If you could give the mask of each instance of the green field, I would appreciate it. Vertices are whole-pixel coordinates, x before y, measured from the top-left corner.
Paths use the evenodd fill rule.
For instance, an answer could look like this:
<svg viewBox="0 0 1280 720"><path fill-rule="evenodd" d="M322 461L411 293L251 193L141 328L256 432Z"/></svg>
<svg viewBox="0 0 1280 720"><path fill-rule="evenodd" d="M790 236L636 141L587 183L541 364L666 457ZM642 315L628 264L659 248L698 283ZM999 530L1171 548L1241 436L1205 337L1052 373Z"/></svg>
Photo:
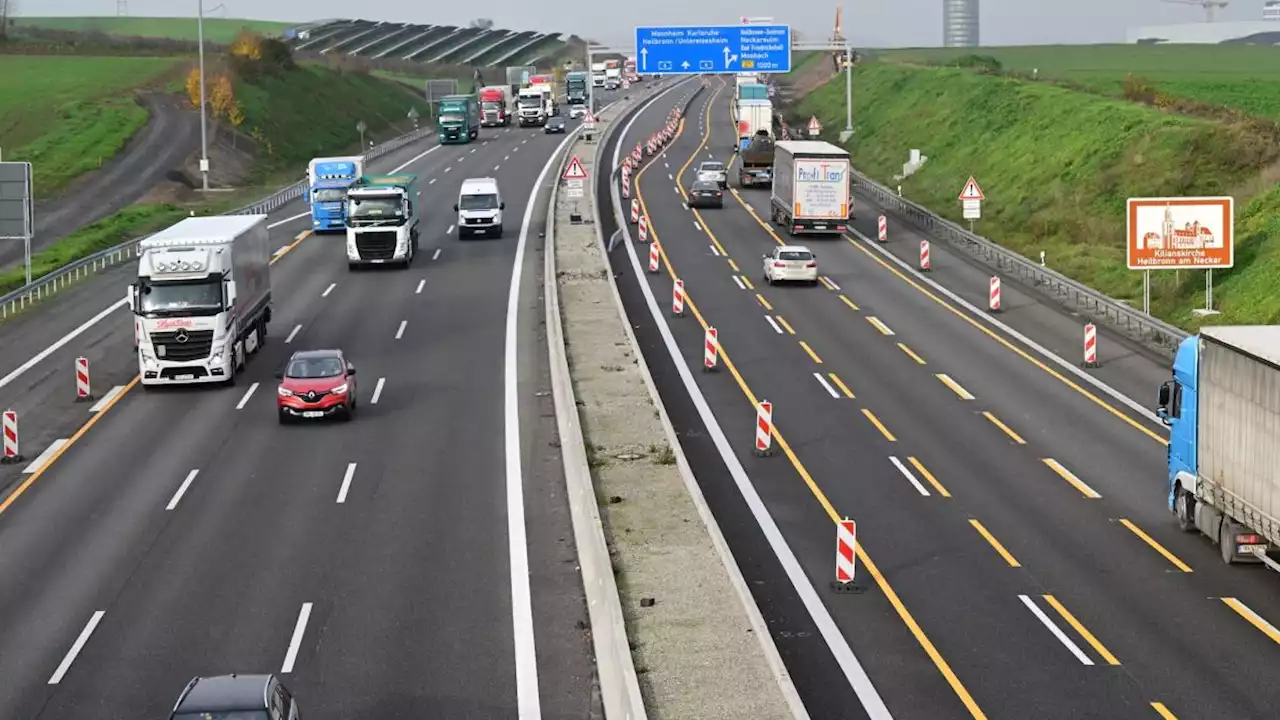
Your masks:
<svg viewBox="0 0 1280 720"><path fill-rule="evenodd" d="M0 85L0 143L6 160L27 160L34 163L37 192L41 197L62 188L75 177L115 155L146 122L148 113L132 98L134 89L155 81L183 62L175 58L97 58L54 56L0 55L0 76L8 80Z"/></svg>
<svg viewBox="0 0 1280 720"><path fill-rule="evenodd" d="M1125 199L1134 196L1232 195L1236 197L1237 268L1215 274L1215 300L1222 313L1214 322L1280 323L1280 213L1280 195L1274 170L1280 154L1276 138L1257 135L1250 128L1173 115L1131 102L1072 91L1049 83L1024 81L951 68L926 68L886 62L866 62L855 68L857 134L849 146L858 169L889 186L914 147L930 158L919 172L902 182L904 195L954 220L961 221L956 196L968 175L976 175L987 197L977 232L1030 258L1045 250L1049 266L1112 296L1130 300L1140 298L1141 275L1126 269L1124 255ZM1203 272L1155 273L1152 311L1186 328L1196 323L1189 310L1203 304ZM801 101L790 114L799 121L816 114L826 128L840 128L845 108L844 82L838 79Z"/></svg>
<svg viewBox="0 0 1280 720"><path fill-rule="evenodd" d="M193 41L197 39L197 21L193 14L189 17L173 18L96 17L16 17L16 25L48 29L81 32L97 31L113 35L176 39ZM246 27L268 36L278 35L287 28L294 27L297 23L205 17L204 22L204 33L207 40L217 43L230 43L241 28Z"/></svg>
<svg viewBox="0 0 1280 720"><path fill-rule="evenodd" d="M1131 74L1151 81L1157 89L1174 96L1235 108L1253 114L1280 119L1280 48L1257 46L1229 45L1096 45L1092 46L1052 46L944 49L883 50L874 52L875 57L886 60L920 64L946 64L968 54L995 57L1006 70L1028 73L1038 70L1039 77L1078 83L1105 94L1119 95L1126 76Z"/></svg>

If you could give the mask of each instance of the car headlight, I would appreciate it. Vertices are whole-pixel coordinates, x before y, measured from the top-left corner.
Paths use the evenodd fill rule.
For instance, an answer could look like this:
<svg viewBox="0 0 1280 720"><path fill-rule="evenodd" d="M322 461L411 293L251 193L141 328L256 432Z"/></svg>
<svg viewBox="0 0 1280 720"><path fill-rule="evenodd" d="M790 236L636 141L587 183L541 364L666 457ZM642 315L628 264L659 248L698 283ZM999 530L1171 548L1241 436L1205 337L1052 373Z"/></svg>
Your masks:
<svg viewBox="0 0 1280 720"><path fill-rule="evenodd" d="M282 397L289 397L295 395L292 391L282 386L278 387L278 395Z"/></svg>
<svg viewBox="0 0 1280 720"><path fill-rule="evenodd" d="M335 394L343 394L347 392L349 388L348 384L345 383L334 388L331 392Z"/></svg>

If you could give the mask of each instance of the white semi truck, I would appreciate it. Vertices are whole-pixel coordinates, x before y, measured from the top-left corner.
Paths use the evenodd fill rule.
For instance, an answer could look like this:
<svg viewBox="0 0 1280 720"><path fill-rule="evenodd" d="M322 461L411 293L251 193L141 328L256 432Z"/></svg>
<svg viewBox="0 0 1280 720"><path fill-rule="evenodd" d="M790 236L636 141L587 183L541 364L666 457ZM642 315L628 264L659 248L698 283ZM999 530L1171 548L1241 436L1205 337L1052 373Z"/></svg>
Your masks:
<svg viewBox="0 0 1280 720"><path fill-rule="evenodd" d="M133 319L140 378L142 386L202 383L235 384L238 373L244 369L248 355L256 353L265 341L271 310L270 253L266 214L188 218L140 242L137 280L129 286L128 297Z"/></svg>
<svg viewBox="0 0 1280 720"><path fill-rule="evenodd" d="M592 86L599 88L605 87L607 65L605 62L598 62L592 64L590 68Z"/></svg>
<svg viewBox="0 0 1280 720"><path fill-rule="evenodd" d="M771 202L771 217L773 222L786 228L792 236L804 234L824 235L844 233L853 215L853 200L851 192L851 163L848 151L823 141L777 141L775 148Z"/></svg>
<svg viewBox="0 0 1280 720"><path fill-rule="evenodd" d="M380 264L398 264L407 269L412 263L418 251L421 204L418 177L412 174L366 175L358 179L348 192L347 257L349 271L363 265Z"/></svg>
<svg viewBox="0 0 1280 720"><path fill-rule="evenodd" d="M553 113L554 109L554 99L551 86L547 85L532 85L520 90L517 100L519 125L523 127L533 125L542 126Z"/></svg>

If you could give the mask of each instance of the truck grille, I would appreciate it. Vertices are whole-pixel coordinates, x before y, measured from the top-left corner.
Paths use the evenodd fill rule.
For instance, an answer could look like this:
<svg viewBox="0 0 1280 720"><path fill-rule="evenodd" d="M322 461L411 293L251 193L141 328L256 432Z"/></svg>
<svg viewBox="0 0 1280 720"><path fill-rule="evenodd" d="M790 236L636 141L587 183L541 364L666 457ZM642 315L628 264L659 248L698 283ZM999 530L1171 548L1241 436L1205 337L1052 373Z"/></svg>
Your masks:
<svg viewBox="0 0 1280 720"><path fill-rule="evenodd" d="M155 332L150 334L151 341L156 350L157 357L163 360L183 362L207 358L210 354L213 337L213 330L180 330L169 332ZM185 337L185 342L180 340Z"/></svg>
<svg viewBox="0 0 1280 720"><path fill-rule="evenodd" d="M356 234L356 243L357 251L361 259L372 260L380 259L384 260L393 258L395 254L396 242L396 231L371 231Z"/></svg>

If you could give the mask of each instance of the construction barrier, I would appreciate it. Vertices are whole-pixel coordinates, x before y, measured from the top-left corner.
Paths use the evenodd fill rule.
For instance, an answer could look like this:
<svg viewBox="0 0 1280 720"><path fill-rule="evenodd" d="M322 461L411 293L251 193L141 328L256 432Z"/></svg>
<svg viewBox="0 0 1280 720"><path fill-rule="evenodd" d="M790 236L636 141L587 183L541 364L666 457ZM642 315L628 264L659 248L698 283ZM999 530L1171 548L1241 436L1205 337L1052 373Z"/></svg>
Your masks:
<svg viewBox="0 0 1280 720"><path fill-rule="evenodd" d="M630 205L630 222L635 225L639 220L640 208L638 198L632 198Z"/></svg>
<svg viewBox="0 0 1280 720"><path fill-rule="evenodd" d="M920 243L919 258L919 270L926 272L931 271L930 245L927 240L922 240Z"/></svg>
<svg viewBox="0 0 1280 720"><path fill-rule="evenodd" d="M1088 367L1095 368L1099 366L1097 359L1097 334L1095 325L1092 323L1085 324L1084 335L1084 357L1083 366Z"/></svg>
<svg viewBox="0 0 1280 720"><path fill-rule="evenodd" d="M658 273L660 266L660 250L659 243L656 241L650 245L649 260L649 271L652 275Z"/></svg>
<svg viewBox="0 0 1280 720"><path fill-rule="evenodd" d="M87 358L83 357L77 357L75 361L76 389L76 401L83 401L92 399L89 369L89 364Z"/></svg>
<svg viewBox="0 0 1280 720"><path fill-rule="evenodd" d="M760 400L757 410L755 441L755 451L758 456L766 456L771 454L772 440L772 403L766 400Z"/></svg>
<svg viewBox="0 0 1280 720"><path fill-rule="evenodd" d="M19 441L17 413L11 409L3 412L0 427L3 437L3 452L0 456L0 462L7 464L19 462L23 459L19 449Z"/></svg>
<svg viewBox="0 0 1280 720"><path fill-rule="evenodd" d="M854 581L856 570L856 525L854 521L846 517L837 523L836 575L836 582L840 584L847 584Z"/></svg>
<svg viewBox="0 0 1280 720"><path fill-rule="evenodd" d="M677 279L674 283L673 292L673 297L672 316L680 317L684 315L685 297L684 288L684 284L682 280Z"/></svg>
<svg viewBox="0 0 1280 720"><path fill-rule="evenodd" d="M704 371L710 372L716 370L718 365L718 331L713 327L708 327L705 332L704 345Z"/></svg>
<svg viewBox="0 0 1280 720"><path fill-rule="evenodd" d="M887 220L885 215L878 215L878 241L881 243L887 243Z"/></svg>
<svg viewBox="0 0 1280 720"><path fill-rule="evenodd" d="M647 216L641 215L639 219L638 230L638 239L640 243L648 242L648 227Z"/></svg>
<svg viewBox="0 0 1280 720"><path fill-rule="evenodd" d="M989 310L992 312L1001 312L1001 282L999 276L991 276L989 283Z"/></svg>

